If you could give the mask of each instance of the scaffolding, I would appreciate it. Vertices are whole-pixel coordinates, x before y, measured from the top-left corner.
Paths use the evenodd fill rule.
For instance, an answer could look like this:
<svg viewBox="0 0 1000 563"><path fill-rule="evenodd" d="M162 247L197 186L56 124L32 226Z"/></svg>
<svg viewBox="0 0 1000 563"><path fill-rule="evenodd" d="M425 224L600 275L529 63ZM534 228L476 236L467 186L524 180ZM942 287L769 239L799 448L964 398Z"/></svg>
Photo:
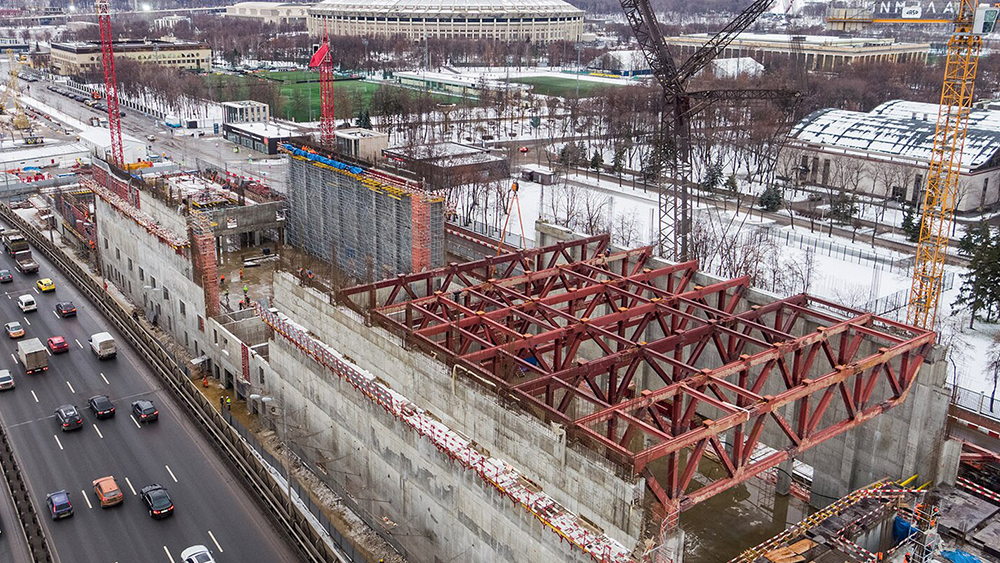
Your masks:
<svg viewBox="0 0 1000 563"><path fill-rule="evenodd" d="M210 220L201 211L191 210L189 217L189 230L192 244L196 281L203 289L206 307L206 315L211 318L220 315L219 285L220 281L218 271L215 238Z"/></svg>
<svg viewBox="0 0 1000 563"><path fill-rule="evenodd" d="M444 197L424 191L414 182L385 173L332 159L301 149L286 149L291 158L289 181L288 242L312 255L336 266L351 278L367 281L440 266L444 264Z"/></svg>
<svg viewBox="0 0 1000 563"><path fill-rule="evenodd" d="M562 424L572 438L643 477L661 515L682 511L889 410L905 400L936 333L857 311L804 294L759 304L748 301L749 277L696 284L697 262L655 265L651 247L612 252L607 234L402 276L341 291L340 300L411 344L451 365L461 365L480 383L508 397L545 422ZM707 452L713 453L722 475L700 475L705 483L694 487L693 476ZM765 435L774 452L758 457L752 455Z"/></svg>

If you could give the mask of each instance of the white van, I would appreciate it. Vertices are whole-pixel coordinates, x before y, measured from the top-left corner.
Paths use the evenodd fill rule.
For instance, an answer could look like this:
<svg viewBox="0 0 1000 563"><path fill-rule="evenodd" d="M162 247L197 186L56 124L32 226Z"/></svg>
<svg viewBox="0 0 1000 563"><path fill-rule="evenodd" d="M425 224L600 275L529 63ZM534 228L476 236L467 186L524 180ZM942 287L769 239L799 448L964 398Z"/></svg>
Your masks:
<svg viewBox="0 0 1000 563"><path fill-rule="evenodd" d="M106 359L115 357L117 352L114 339L108 332L101 332L91 336L89 340L90 346L93 352L97 355L99 359Z"/></svg>
<svg viewBox="0 0 1000 563"><path fill-rule="evenodd" d="M35 300L31 295L26 294L18 297L17 304L20 309L24 313L37 310L37 306Z"/></svg>

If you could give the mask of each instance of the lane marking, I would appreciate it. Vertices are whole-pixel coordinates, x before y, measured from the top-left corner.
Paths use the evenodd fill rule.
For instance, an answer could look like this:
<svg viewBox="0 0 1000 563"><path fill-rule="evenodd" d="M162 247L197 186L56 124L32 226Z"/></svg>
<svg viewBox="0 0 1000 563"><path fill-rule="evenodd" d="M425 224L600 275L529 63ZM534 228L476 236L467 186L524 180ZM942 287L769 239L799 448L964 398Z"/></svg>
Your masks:
<svg viewBox="0 0 1000 563"><path fill-rule="evenodd" d="M89 496L85 490L81 490L82 495L86 502L88 506L88 508L92 509L93 507L89 498Z"/></svg>
<svg viewBox="0 0 1000 563"><path fill-rule="evenodd" d="M165 467L170 475L174 482L177 483L178 481L176 477L173 473L171 469L170 470L169 465L165 465Z"/></svg>
<svg viewBox="0 0 1000 563"><path fill-rule="evenodd" d="M163 546L163 548L169 559L171 563L175 563L175 562L170 552L166 546Z"/></svg>
<svg viewBox="0 0 1000 563"><path fill-rule="evenodd" d="M30 390L31 393L36 403L40 402L34 390Z"/></svg>
<svg viewBox="0 0 1000 563"><path fill-rule="evenodd" d="M33 291L34 290L36 294L40 294L40 293L37 287L33 287Z"/></svg>
<svg viewBox="0 0 1000 563"><path fill-rule="evenodd" d="M24 319L26 323L26 324L30 326L31 324L29 320L28 320L26 316L25 315Z"/></svg>
<svg viewBox="0 0 1000 563"><path fill-rule="evenodd" d="M208 534L217 548L219 552L219 553L223 553L224 551L212 532L211 530L208 530Z"/></svg>
<svg viewBox="0 0 1000 563"><path fill-rule="evenodd" d="M51 356L52 356L52 352L50 351L48 347L45 348L45 349L48 355Z"/></svg>
<svg viewBox="0 0 1000 563"><path fill-rule="evenodd" d="M100 373L101 378L103 379L106 384L110 385L109 381L108 380L103 373Z"/></svg>
<svg viewBox="0 0 1000 563"><path fill-rule="evenodd" d="M72 393L76 394L75 390L69 381L66 381L66 383Z"/></svg>
<svg viewBox="0 0 1000 563"><path fill-rule="evenodd" d="M134 496L136 494L135 490L128 477L125 477L125 480Z"/></svg>
<svg viewBox="0 0 1000 563"><path fill-rule="evenodd" d="M15 362L18 362L18 360L17 356L13 353L11 355Z"/></svg>
<svg viewBox="0 0 1000 563"><path fill-rule="evenodd" d="M52 312L54 316L58 319L59 317L59 315L53 310Z"/></svg>
<svg viewBox="0 0 1000 563"><path fill-rule="evenodd" d="M79 340L77 339L75 339L75 341L82 350L83 348L83 347Z"/></svg>
<svg viewBox="0 0 1000 563"><path fill-rule="evenodd" d="M57 435L54 434L53 436L55 439L60 450L62 450L64 449Z"/></svg>
<svg viewBox="0 0 1000 563"><path fill-rule="evenodd" d="M98 428L96 424L93 424L93 426L95 430L101 439L103 439L103 435L99 428Z"/></svg>
<svg viewBox="0 0 1000 563"><path fill-rule="evenodd" d="M134 416L130 414L130 418L134 423L136 426L136 427L141 429L141 426Z"/></svg>

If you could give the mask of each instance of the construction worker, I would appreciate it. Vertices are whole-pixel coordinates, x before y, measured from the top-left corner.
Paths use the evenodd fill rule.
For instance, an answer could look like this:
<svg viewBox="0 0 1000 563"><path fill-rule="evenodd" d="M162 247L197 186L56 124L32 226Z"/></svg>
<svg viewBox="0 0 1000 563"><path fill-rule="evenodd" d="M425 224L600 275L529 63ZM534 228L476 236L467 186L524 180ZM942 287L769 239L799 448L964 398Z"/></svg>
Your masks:
<svg viewBox="0 0 1000 563"><path fill-rule="evenodd" d="M226 397L226 409L227 411L231 410L231 397L227 396Z"/></svg>
<svg viewBox="0 0 1000 563"><path fill-rule="evenodd" d="M220 276L220 285L224 285L225 283L225 276L226 275L222 274Z"/></svg>
<svg viewBox="0 0 1000 563"><path fill-rule="evenodd" d="M311 270L307 270L307 278L311 280L314 278L314 275L312 271Z"/></svg>
<svg viewBox="0 0 1000 563"><path fill-rule="evenodd" d="M297 271L298 273L298 277L301 279L303 277L303 273L304 269L301 267L299 267Z"/></svg>
<svg viewBox="0 0 1000 563"><path fill-rule="evenodd" d="M220 411L223 410L224 410L225 401L225 397L224 396L220 396L219 401L220 399Z"/></svg>
<svg viewBox="0 0 1000 563"><path fill-rule="evenodd" d="M242 280L243 278L243 270L241 267L239 270L239 279Z"/></svg>
<svg viewBox="0 0 1000 563"><path fill-rule="evenodd" d="M244 296L246 297L248 293L248 285L246 284L244 284L243 289Z"/></svg>

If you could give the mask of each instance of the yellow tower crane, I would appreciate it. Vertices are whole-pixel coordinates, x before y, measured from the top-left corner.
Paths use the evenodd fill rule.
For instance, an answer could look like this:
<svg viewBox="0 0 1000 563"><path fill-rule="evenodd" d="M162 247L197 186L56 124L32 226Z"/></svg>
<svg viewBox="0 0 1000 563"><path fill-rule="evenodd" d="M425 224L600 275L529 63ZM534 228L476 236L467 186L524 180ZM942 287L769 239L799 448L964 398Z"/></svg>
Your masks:
<svg viewBox="0 0 1000 563"><path fill-rule="evenodd" d="M876 18L862 9L837 9L826 19L832 28L843 30L851 30L875 23L949 23L955 26L947 45L947 56L938 117L921 213L920 229L908 308L907 319L910 324L924 328L934 328L940 299L942 279L949 240L948 234L953 220L962 157L983 35L991 33L996 24L1000 10L996 5L978 4L976 0L956 0L953 19L922 19L919 6L905 8L901 18Z"/></svg>
<svg viewBox="0 0 1000 563"><path fill-rule="evenodd" d="M20 66L24 64L15 57L12 50L8 48L7 53L9 68L9 76L4 93L0 97L0 113L7 111L13 115L11 123L14 129L21 130L30 129L31 125L29 120L18 100L18 79ZM8 108L8 100L13 102L14 111L10 112Z"/></svg>

